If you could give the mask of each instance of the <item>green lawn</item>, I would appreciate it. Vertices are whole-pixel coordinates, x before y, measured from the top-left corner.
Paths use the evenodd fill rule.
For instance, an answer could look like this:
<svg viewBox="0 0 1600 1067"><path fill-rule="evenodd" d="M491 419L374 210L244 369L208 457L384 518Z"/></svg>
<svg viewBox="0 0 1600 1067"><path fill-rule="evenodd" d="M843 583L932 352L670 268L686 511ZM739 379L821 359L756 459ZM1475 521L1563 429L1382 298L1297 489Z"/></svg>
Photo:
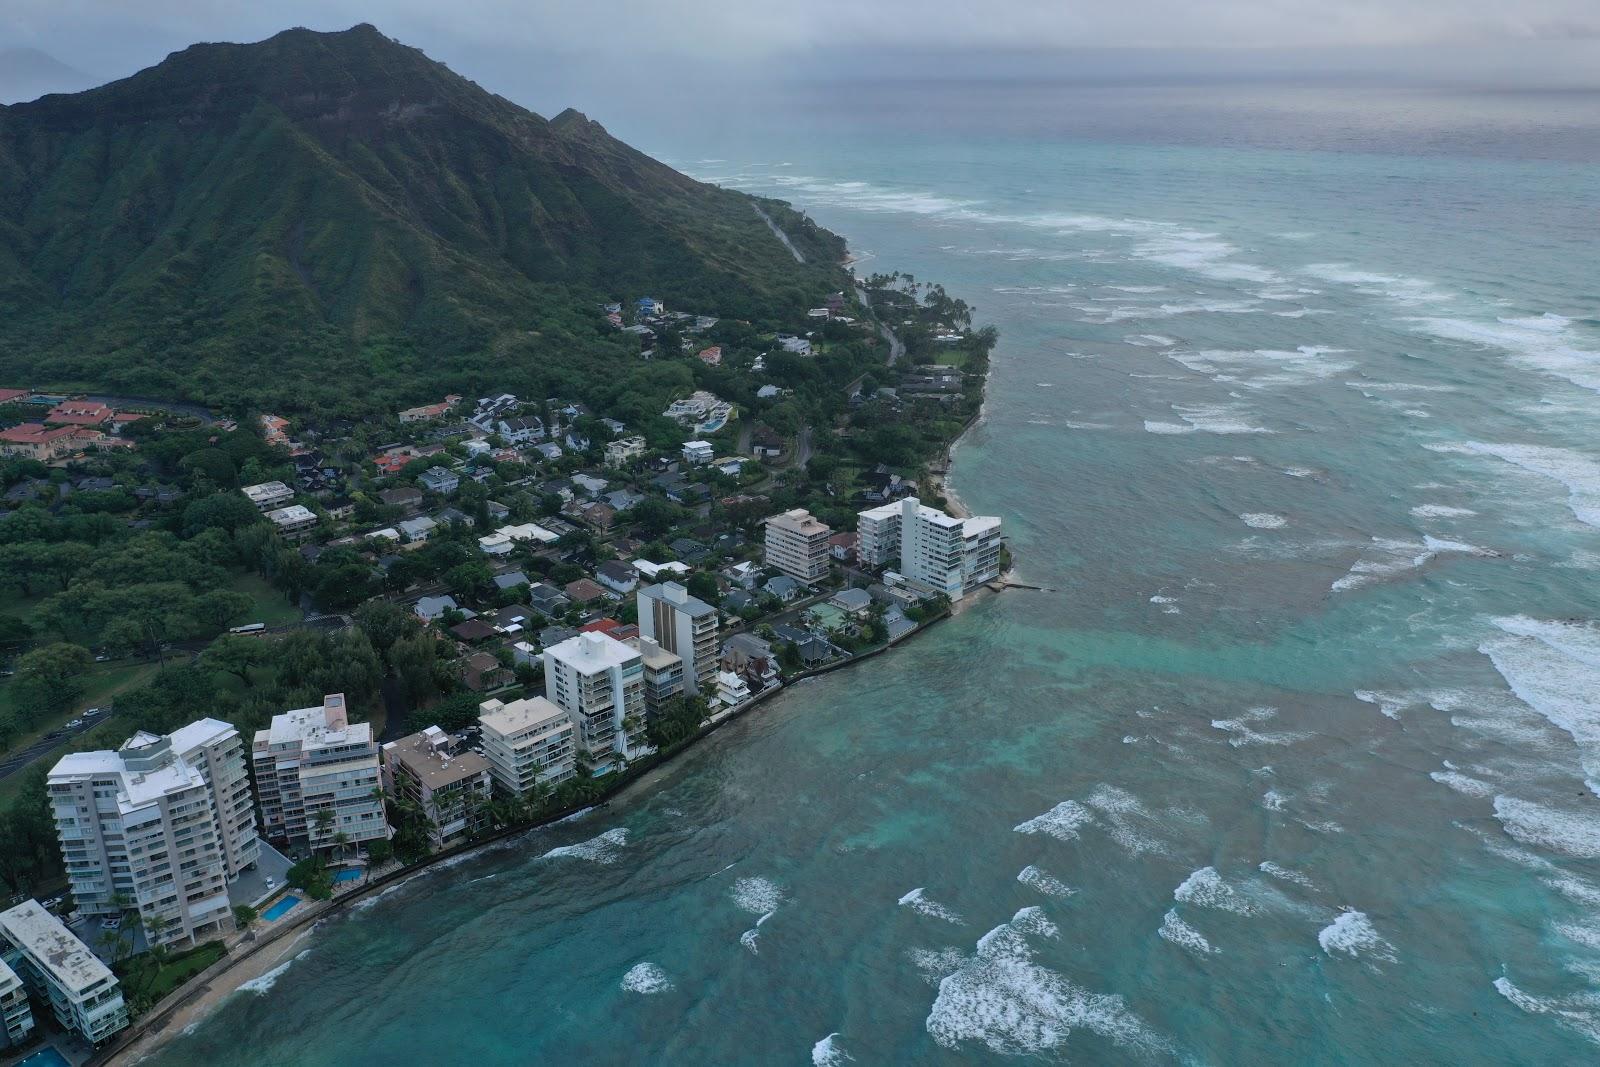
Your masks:
<svg viewBox="0 0 1600 1067"><path fill-rule="evenodd" d="M123 990L137 1012L147 1009L173 990L226 955L222 942L214 941L205 943L186 952L169 955L164 962L158 963L149 952L115 963L113 970L121 981Z"/></svg>
<svg viewBox="0 0 1600 1067"><path fill-rule="evenodd" d="M254 573L237 577L232 584L234 589L251 597L253 604L248 618L241 620L241 623L261 622L269 627L302 621L302 613L264 579Z"/></svg>

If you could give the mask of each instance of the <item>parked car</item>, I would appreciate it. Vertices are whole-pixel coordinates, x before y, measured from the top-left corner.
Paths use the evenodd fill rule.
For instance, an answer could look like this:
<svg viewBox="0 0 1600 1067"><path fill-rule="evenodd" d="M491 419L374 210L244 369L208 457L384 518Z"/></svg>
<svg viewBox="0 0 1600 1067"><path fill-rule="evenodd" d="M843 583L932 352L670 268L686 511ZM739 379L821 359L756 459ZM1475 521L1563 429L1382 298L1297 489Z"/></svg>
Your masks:
<svg viewBox="0 0 1600 1067"><path fill-rule="evenodd" d="M84 725L85 720L82 718L75 718L69 721L66 725L68 729L75 729Z"/></svg>
<svg viewBox="0 0 1600 1067"><path fill-rule="evenodd" d="M123 917L119 915L110 918L104 919L101 924L101 929L111 931L120 929L123 922Z"/></svg>

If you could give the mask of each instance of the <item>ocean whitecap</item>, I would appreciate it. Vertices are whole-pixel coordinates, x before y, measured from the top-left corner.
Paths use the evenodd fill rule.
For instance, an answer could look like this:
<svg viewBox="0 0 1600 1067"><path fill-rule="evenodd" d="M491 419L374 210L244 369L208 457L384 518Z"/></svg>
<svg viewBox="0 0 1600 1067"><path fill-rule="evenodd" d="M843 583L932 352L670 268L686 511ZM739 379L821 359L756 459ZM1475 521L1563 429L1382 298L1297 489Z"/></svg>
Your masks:
<svg viewBox="0 0 1600 1067"><path fill-rule="evenodd" d="M575 858L603 864L611 864L617 861L621 848L627 844L628 829L619 827L605 832L586 841L550 849L542 855L540 859Z"/></svg>
<svg viewBox="0 0 1600 1067"><path fill-rule="evenodd" d="M1077 838L1082 827L1093 821L1094 816L1087 808L1075 801L1068 800L1055 805L1050 811L1018 824L1013 828L1015 832L1027 834L1045 834L1063 841Z"/></svg>
<svg viewBox="0 0 1600 1067"><path fill-rule="evenodd" d="M1380 936L1367 915L1361 911L1349 910L1341 913L1334 921L1319 932L1318 941L1324 953L1330 956L1342 954L1352 957L1374 959L1392 962L1396 959L1394 946Z"/></svg>
<svg viewBox="0 0 1600 1067"><path fill-rule="evenodd" d="M623 991L646 995L651 995L669 991L674 987L664 970L654 963L640 962L629 969L622 979L620 985Z"/></svg>
<svg viewBox="0 0 1600 1067"><path fill-rule="evenodd" d="M957 912L927 896L925 888L920 887L910 891L899 898L897 903L901 906L908 907L919 914L954 924L961 924L965 922Z"/></svg>
<svg viewBox="0 0 1600 1067"><path fill-rule="evenodd" d="M1183 920L1174 909L1169 909L1164 916L1162 924L1157 932L1162 938L1198 954L1205 955L1213 954L1217 951L1200 932Z"/></svg>
<svg viewBox="0 0 1600 1067"><path fill-rule="evenodd" d="M1018 873L1017 881L1034 889L1039 892L1052 897L1064 897L1072 895L1075 890L1037 866L1029 864Z"/></svg>

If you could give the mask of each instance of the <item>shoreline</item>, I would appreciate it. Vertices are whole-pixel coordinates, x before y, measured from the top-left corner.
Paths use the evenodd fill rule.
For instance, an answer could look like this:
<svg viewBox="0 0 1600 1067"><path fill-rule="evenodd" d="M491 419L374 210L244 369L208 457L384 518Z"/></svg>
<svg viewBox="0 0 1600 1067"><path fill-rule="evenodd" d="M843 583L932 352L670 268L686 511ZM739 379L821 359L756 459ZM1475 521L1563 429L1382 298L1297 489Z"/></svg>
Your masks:
<svg viewBox="0 0 1600 1067"><path fill-rule="evenodd" d="M198 985L173 991L174 1003L166 1009L157 1004L145 1018L149 1021L128 1043L91 1056L87 1065L139 1063L202 1023L229 998L277 968L286 967L311 947L308 943L325 920L374 900L413 878L493 851L518 836L537 832L655 789L668 765L720 729L810 678L848 668L889 652L928 629L1013 586L1014 565L952 606L948 613L922 623L898 639L845 660L799 673L776 687L764 690L743 706L704 724L700 732L656 763L583 808L550 816L541 822L505 830L452 851L441 852L414 866L395 868L305 912L291 924L276 930L258 931L254 942L236 939L212 975L197 976ZM973 514L953 488L952 479L957 450L970 433L988 417L991 367L984 371L980 409L945 447L942 467L929 475L953 517L968 518Z"/></svg>

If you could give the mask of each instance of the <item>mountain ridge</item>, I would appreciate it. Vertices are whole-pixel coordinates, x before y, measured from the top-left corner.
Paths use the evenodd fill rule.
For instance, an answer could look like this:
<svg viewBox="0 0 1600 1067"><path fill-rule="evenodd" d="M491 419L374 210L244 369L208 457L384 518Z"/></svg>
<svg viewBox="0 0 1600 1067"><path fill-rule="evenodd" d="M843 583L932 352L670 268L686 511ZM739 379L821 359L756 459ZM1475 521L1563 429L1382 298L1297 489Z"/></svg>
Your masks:
<svg viewBox="0 0 1600 1067"><path fill-rule="evenodd" d="M0 108L0 378L195 399L224 406L360 407L330 387L335 380L378 402L444 387L489 387L508 344L522 357L568 375L581 368L580 354L612 360L627 348L593 311L596 301L646 294L708 314L779 323L842 283L843 242L779 201L760 201L808 255L799 265L766 228L747 195L696 182L616 139L575 108L545 120L363 24L335 34L292 29L255 44L196 44L121 82Z"/></svg>

